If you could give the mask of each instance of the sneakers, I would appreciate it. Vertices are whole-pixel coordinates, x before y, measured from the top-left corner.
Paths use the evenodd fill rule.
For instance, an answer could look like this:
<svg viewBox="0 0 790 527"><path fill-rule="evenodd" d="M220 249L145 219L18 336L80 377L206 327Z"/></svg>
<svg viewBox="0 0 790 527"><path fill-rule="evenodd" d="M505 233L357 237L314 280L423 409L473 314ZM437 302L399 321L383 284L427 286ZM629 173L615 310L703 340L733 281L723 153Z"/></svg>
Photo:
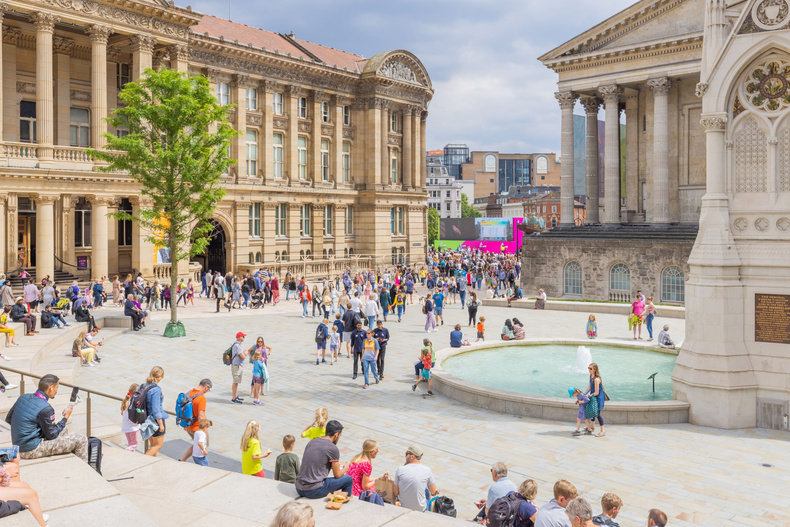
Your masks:
<svg viewBox="0 0 790 527"><path fill-rule="evenodd" d="M375 379L376 384L379 384L379 379Z"/></svg>
<svg viewBox="0 0 790 527"><path fill-rule="evenodd" d="M428 390L427 395L432 396L435 394L430 390Z"/></svg>
<svg viewBox="0 0 790 527"><path fill-rule="evenodd" d="M231 403L239 404L243 404L243 400L242 399L237 397L238 398L232 399L231 398Z"/></svg>
<svg viewBox="0 0 790 527"><path fill-rule="evenodd" d="M319 365L319 361L320 360L316 359L316 363L314 364Z"/></svg>
<svg viewBox="0 0 790 527"><path fill-rule="evenodd" d="M326 363L326 361L327 360L323 359L322 358L321 363Z"/></svg>
<svg viewBox="0 0 790 527"><path fill-rule="evenodd" d="M588 429L587 428L584 432L584 435L592 435L592 430Z"/></svg>
<svg viewBox="0 0 790 527"><path fill-rule="evenodd" d="M417 385L416 384L412 384L411 389L412 387L412 391L416 391L416 390Z"/></svg>
<svg viewBox="0 0 790 527"><path fill-rule="evenodd" d="M365 389L369 386L368 384L364 384L363 387L363 389Z"/></svg>
<svg viewBox="0 0 790 527"><path fill-rule="evenodd" d="M263 406L264 404L259 400L255 400L254 399L253 404L259 406Z"/></svg>
<svg viewBox="0 0 790 527"><path fill-rule="evenodd" d="M580 430L574 430L572 433L573 436L580 436L581 434Z"/></svg>
<svg viewBox="0 0 790 527"><path fill-rule="evenodd" d="M353 374L352 379L356 379L357 378L357 374L355 374L357 373Z"/></svg>

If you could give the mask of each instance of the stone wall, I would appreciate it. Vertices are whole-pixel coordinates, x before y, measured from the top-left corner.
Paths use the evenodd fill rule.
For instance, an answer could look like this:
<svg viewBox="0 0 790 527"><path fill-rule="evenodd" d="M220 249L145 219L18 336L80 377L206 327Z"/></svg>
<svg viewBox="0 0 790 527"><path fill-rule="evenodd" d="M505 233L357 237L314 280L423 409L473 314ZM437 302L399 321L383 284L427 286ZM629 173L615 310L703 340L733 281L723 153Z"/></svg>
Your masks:
<svg viewBox="0 0 790 527"><path fill-rule="evenodd" d="M565 238L543 238L539 236L526 237L522 250L522 264L521 283L525 296L534 296L541 287L550 298L579 298L595 300L621 299L624 294L610 291L610 269L618 263L625 264L630 271L631 295L640 289L646 296L653 296L656 303L661 302L661 274L668 266L679 266L686 279L689 271L688 260L694 241L684 240L671 240L647 236L641 239L624 239L593 237ZM564 294L564 269L567 263L577 261L582 267L582 292L581 296Z"/></svg>

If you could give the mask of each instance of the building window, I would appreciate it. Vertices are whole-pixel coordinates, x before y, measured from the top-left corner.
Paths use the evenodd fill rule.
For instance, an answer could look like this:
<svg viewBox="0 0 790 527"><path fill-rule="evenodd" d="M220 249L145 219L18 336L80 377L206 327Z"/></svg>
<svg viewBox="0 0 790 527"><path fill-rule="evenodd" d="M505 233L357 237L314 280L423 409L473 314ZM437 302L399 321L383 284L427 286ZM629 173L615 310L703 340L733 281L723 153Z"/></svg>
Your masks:
<svg viewBox="0 0 790 527"><path fill-rule="evenodd" d="M661 277L661 289L662 293L661 298L663 302L671 302L684 303L685 299L685 284L684 275L680 268L676 266L670 266L663 270Z"/></svg>
<svg viewBox="0 0 790 527"><path fill-rule="evenodd" d="M283 94L279 92L273 92L273 101L272 105L273 105L272 109L274 115L283 115Z"/></svg>
<svg viewBox="0 0 790 527"><path fill-rule="evenodd" d="M249 252L248 255L248 262L249 264L253 264L254 262L254 254L253 252Z"/></svg>
<svg viewBox="0 0 790 527"><path fill-rule="evenodd" d="M322 122L327 123L329 123L330 119L329 108L329 103L327 102L322 102L321 105L321 112Z"/></svg>
<svg viewBox="0 0 790 527"><path fill-rule="evenodd" d="M445 208L448 213L451 209L451 205L450 202L446 202L445 204Z"/></svg>
<svg viewBox="0 0 790 527"><path fill-rule="evenodd" d="M35 143L36 141L36 103L31 101L20 101L20 142Z"/></svg>
<svg viewBox="0 0 790 527"><path fill-rule="evenodd" d="M257 89L253 88L246 88L246 110L258 110L258 96Z"/></svg>
<svg viewBox="0 0 790 527"><path fill-rule="evenodd" d="M351 125L351 110L350 106L346 105L347 106L343 106L343 123L346 127Z"/></svg>
<svg viewBox="0 0 790 527"><path fill-rule="evenodd" d="M551 221L551 227L553 228L557 226L557 222L556 218L552 218Z"/></svg>
<svg viewBox="0 0 790 527"><path fill-rule="evenodd" d="M247 176L257 176L258 144L258 133L254 130L247 129L246 134L246 160Z"/></svg>
<svg viewBox="0 0 790 527"><path fill-rule="evenodd" d="M398 171L398 151L393 149L391 156L391 180L393 184L397 184L399 182Z"/></svg>
<svg viewBox="0 0 790 527"><path fill-rule="evenodd" d="M298 117L301 118L307 118L307 100L305 97L301 97L299 98L298 99Z"/></svg>
<svg viewBox="0 0 790 527"><path fill-rule="evenodd" d="M261 203L254 203L249 205L249 237L261 237Z"/></svg>
<svg viewBox="0 0 790 527"><path fill-rule="evenodd" d="M118 246L132 246L132 220L118 220ZM124 212L131 215L133 211L132 205L128 198L123 198L119 205L119 212Z"/></svg>
<svg viewBox="0 0 790 527"><path fill-rule="evenodd" d="M345 235L353 235L354 230L353 227L353 208L349 206L345 208Z"/></svg>
<svg viewBox="0 0 790 527"><path fill-rule="evenodd" d="M404 247L400 247L398 253L398 263L402 265L403 264L405 263L405 257L404 259L405 251Z"/></svg>
<svg viewBox="0 0 790 527"><path fill-rule="evenodd" d="M402 235L404 232L403 226L404 214L404 207L392 207L391 210L391 234L396 235Z"/></svg>
<svg viewBox="0 0 790 527"><path fill-rule="evenodd" d="M289 261L289 257L288 252L284 250L281 255L281 261Z"/></svg>
<svg viewBox="0 0 790 527"><path fill-rule="evenodd" d="M300 235L306 237L310 237L310 223L311 205L302 205L300 209Z"/></svg>
<svg viewBox="0 0 790 527"><path fill-rule="evenodd" d="M91 247L91 203L82 197L77 200L75 207L75 215L74 219L75 227L75 236L74 247L81 248Z"/></svg>
<svg viewBox="0 0 790 527"><path fill-rule="evenodd" d="M620 263L613 266L610 271L610 290L617 291L626 291L630 292L631 287L630 284L630 269L624 264Z"/></svg>
<svg viewBox="0 0 790 527"><path fill-rule="evenodd" d="M446 191L446 197L449 198L451 197L451 191L447 190L449 191Z"/></svg>
<svg viewBox="0 0 790 527"><path fill-rule="evenodd" d="M255 262L257 263L261 263L262 261L262 256L261 252L256 252L255 257Z"/></svg>
<svg viewBox="0 0 790 527"><path fill-rule="evenodd" d="M130 82L130 64L126 63L116 63L116 76L117 88L119 91L123 90L126 84Z"/></svg>
<svg viewBox="0 0 790 527"><path fill-rule="evenodd" d="M281 261L281 258L280 251L276 251L274 257L275 255L275 262L277 262Z"/></svg>
<svg viewBox="0 0 790 527"><path fill-rule="evenodd" d="M322 181L329 181L329 166L330 162L329 149L329 141L322 138L321 143L321 165Z"/></svg>
<svg viewBox="0 0 790 527"><path fill-rule="evenodd" d="M276 132L273 136L273 174L275 178L283 178L283 135Z"/></svg>
<svg viewBox="0 0 790 527"><path fill-rule="evenodd" d="M571 261L566 264L564 268L564 295L571 295L582 296L582 267L577 261Z"/></svg>
<svg viewBox="0 0 790 527"><path fill-rule="evenodd" d="M299 136L298 139L297 151L298 173L299 179L302 180L306 179L307 171L307 138L303 136Z"/></svg>
<svg viewBox="0 0 790 527"><path fill-rule="evenodd" d="M391 249L391 265L396 265L397 263L397 248L393 247Z"/></svg>
<svg viewBox="0 0 790 527"><path fill-rule="evenodd" d="M275 235L278 236L283 237L287 235L286 229L287 209L287 203L281 203L276 206L275 211Z"/></svg>
<svg viewBox="0 0 790 527"><path fill-rule="evenodd" d="M221 82L217 82L217 100L220 105L224 106L230 104L230 88L228 83Z"/></svg>
<svg viewBox="0 0 790 527"><path fill-rule="evenodd" d="M557 205L552 205L551 207L551 211L552 213L556 213L557 211Z"/></svg>
<svg viewBox="0 0 790 527"><path fill-rule="evenodd" d="M327 204L324 208L323 234L325 236L333 236L333 207Z"/></svg>
<svg viewBox="0 0 790 527"><path fill-rule="evenodd" d="M343 181L347 183L350 182L351 160L351 146L349 142L343 142L342 149L342 159Z"/></svg>
<svg viewBox="0 0 790 527"><path fill-rule="evenodd" d="M397 113L396 112L392 112L390 118L390 131L396 134L399 130L399 117Z"/></svg>
<svg viewBox="0 0 790 527"><path fill-rule="evenodd" d="M88 109L82 108L70 108L70 146L77 147L86 147L90 146L90 132L89 113Z"/></svg>

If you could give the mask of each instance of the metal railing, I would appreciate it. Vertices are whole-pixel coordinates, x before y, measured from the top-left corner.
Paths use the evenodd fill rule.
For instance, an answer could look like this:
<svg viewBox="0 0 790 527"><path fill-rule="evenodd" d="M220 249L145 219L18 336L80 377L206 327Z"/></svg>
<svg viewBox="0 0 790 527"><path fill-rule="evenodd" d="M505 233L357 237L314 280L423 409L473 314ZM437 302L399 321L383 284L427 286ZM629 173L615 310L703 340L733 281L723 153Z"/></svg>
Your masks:
<svg viewBox="0 0 790 527"><path fill-rule="evenodd" d="M90 437L91 433L92 395L119 402L123 402L123 398L101 392L97 390L89 389L82 387L78 387L80 391L86 393L86 436ZM25 395L25 377L29 377L40 380L43 376L0 365L0 370L6 371L20 375L19 389L21 395ZM74 388L78 386L60 381L60 386L70 388ZM165 413L172 416L177 415L173 412L164 410ZM147 440L146 442L146 451L147 449Z"/></svg>
<svg viewBox="0 0 790 527"><path fill-rule="evenodd" d="M55 253L54 258L54 259L64 265L75 268L78 271L83 271L87 270L89 274L89 276L92 276L92 267L82 268L81 268L76 265L66 262L58 257Z"/></svg>

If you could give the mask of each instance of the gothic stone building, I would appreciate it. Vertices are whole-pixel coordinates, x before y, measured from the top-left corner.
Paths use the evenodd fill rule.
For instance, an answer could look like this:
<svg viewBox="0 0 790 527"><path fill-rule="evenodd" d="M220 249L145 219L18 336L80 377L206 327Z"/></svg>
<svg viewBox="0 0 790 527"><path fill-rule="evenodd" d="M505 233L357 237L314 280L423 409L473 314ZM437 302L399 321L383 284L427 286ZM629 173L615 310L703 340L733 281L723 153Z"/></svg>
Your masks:
<svg viewBox="0 0 790 527"><path fill-rule="evenodd" d="M433 93L429 76L417 57L404 50L385 52L368 59L283 34L274 33L198 13L162 0L9 0L0 4L2 85L0 97L0 272L29 266L39 278L63 268L87 279L89 268L94 276L140 271L147 276L164 274L165 264L156 265L156 252L136 224L107 218L115 210L133 211L141 204L140 190L124 173L99 174L85 148L103 146L103 132L122 134L124 130L109 129L104 119L119 105L118 93L125 83L139 78L146 68L165 68L208 77L220 103L234 105L229 119L242 132L232 147L231 156L239 161L222 180L228 191L213 217L214 237L206 255L197 259L204 269L239 270L268 263L322 260L341 264L344 257L364 255L365 262L420 261L425 252L427 199L425 173L426 106Z"/></svg>

